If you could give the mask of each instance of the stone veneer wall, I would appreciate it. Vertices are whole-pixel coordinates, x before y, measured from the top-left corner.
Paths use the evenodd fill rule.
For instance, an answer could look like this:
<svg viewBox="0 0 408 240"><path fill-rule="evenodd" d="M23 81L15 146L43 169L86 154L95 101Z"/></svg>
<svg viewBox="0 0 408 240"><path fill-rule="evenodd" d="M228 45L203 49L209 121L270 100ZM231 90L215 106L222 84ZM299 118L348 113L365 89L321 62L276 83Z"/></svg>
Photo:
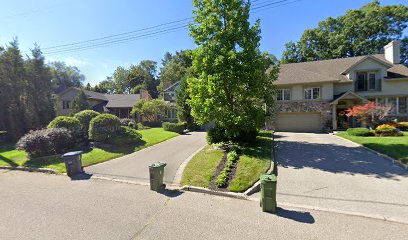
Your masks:
<svg viewBox="0 0 408 240"><path fill-rule="evenodd" d="M332 115L330 106L329 102L319 101L288 101L286 102L276 102L275 109L275 114L282 113L298 112L302 113L313 112L321 112L322 131L329 131L332 127L332 120L331 115Z"/></svg>

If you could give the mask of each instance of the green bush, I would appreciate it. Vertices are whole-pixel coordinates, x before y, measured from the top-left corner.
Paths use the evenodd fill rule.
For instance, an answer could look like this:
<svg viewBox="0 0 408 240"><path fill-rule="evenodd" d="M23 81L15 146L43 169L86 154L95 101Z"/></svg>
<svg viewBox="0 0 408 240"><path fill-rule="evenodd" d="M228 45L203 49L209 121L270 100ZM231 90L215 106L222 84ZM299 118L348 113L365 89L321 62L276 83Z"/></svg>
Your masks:
<svg viewBox="0 0 408 240"><path fill-rule="evenodd" d="M210 144L218 143L223 142L228 142L229 140L227 136L226 137L226 133L225 129L217 125L213 126L215 127L210 128L207 132L207 142Z"/></svg>
<svg viewBox="0 0 408 240"><path fill-rule="evenodd" d="M236 151L230 151L227 156L227 160L225 165L223 169L217 178L216 183L218 187L225 187L227 184L228 180L228 176L231 171L233 166L237 160L238 160L239 156Z"/></svg>
<svg viewBox="0 0 408 240"><path fill-rule="evenodd" d="M142 135L134 129L129 127L122 126L121 125L120 130L116 135L109 139L108 140L109 143L112 143L118 145L126 145L138 143L141 140L142 136Z"/></svg>
<svg viewBox="0 0 408 240"><path fill-rule="evenodd" d="M162 126L164 130L174 132L181 134L183 134L186 124L183 122L177 123L163 122Z"/></svg>
<svg viewBox="0 0 408 240"><path fill-rule="evenodd" d="M129 118L122 118L120 119L122 126L128 126L130 122L134 122L135 121Z"/></svg>
<svg viewBox="0 0 408 240"><path fill-rule="evenodd" d="M0 142L5 142L7 137L7 131L0 131Z"/></svg>
<svg viewBox="0 0 408 240"><path fill-rule="evenodd" d="M136 126L135 122L131 121L133 122L129 122L128 124L128 128L129 127L133 129L137 129L137 124Z"/></svg>
<svg viewBox="0 0 408 240"><path fill-rule="evenodd" d="M39 157L46 156L63 153L74 147L75 143L75 139L71 132L65 128L50 128L46 129L31 131L25 135L17 142L16 147L19 150L23 150L27 152L30 157Z"/></svg>
<svg viewBox="0 0 408 240"><path fill-rule="evenodd" d="M373 134L369 129L365 128L348 128L350 129L346 129L348 130L346 131L348 135L355 136L373 136Z"/></svg>
<svg viewBox="0 0 408 240"><path fill-rule="evenodd" d="M397 128L401 130L402 131L408 131L408 122L400 122L398 123L397 124Z"/></svg>
<svg viewBox="0 0 408 240"><path fill-rule="evenodd" d="M49 123L48 128L65 128L69 130L72 134L77 142L80 141L81 135L81 126L80 121L73 117L63 116L59 116L57 117Z"/></svg>
<svg viewBox="0 0 408 240"><path fill-rule="evenodd" d="M111 114L100 114L100 115L92 119L90 123L89 132L89 138L95 141L99 142L103 142L115 136L121 129L121 123L119 118Z"/></svg>
<svg viewBox="0 0 408 240"><path fill-rule="evenodd" d="M88 133L90 121L94 118L100 115L101 114L97 112L92 110L85 110L75 114L74 116L80 123L83 135L86 138L88 138Z"/></svg>
<svg viewBox="0 0 408 240"><path fill-rule="evenodd" d="M150 129L150 127L146 126L145 127L142 123L138 122L140 123L137 123L137 129L139 130L143 130Z"/></svg>

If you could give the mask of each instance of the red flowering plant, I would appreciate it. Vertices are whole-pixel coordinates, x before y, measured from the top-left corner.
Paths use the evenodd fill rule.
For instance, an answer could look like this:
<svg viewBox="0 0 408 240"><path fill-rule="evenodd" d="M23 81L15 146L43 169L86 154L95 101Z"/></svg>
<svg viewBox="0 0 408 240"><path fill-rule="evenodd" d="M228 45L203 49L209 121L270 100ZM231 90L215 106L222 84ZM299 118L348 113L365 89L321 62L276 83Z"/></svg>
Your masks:
<svg viewBox="0 0 408 240"><path fill-rule="evenodd" d="M367 126L367 125L372 127L374 121L379 120L383 120L387 115L391 108L391 107L383 105L371 101L363 105L353 106L353 107L346 110L347 113L346 116L349 117L353 116L357 118L357 121L361 122L363 125Z"/></svg>

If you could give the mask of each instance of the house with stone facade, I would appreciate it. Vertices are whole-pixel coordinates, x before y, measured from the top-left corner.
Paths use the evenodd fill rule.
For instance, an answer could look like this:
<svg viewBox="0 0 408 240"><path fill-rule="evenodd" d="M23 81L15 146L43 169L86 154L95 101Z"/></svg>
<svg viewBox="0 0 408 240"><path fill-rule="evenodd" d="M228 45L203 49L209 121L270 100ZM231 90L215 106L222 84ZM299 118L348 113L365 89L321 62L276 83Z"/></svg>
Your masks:
<svg viewBox="0 0 408 240"><path fill-rule="evenodd" d="M101 113L109 113L117 116L120 118L130 118L130 113L135 103L142 98L143 93L141 94L105 94L92 91L83 90L86 95L88 99L88 103L91 109ZM55 99L56 112L58 116L67 116L72 115L73 111L72 107L72 103L75 98L79 93L81 89L73 87L70 87L56 94L55 93L54 101ZM146 99L150 96L145 96Z"/></svg>
<svg viewBox="0 0 408 240"><path fill-rule="evenodd" d="M346 125L352 127L358 126L358 122L344 115L345 111L350 107L372 101L390 106L388 117L402 121L408 120L408 68L400 63L400 41L396 40L391 42L384 47L384 54L379 54L346 58L308 62L285 64L281 65L279 77L275 82L276 89L276 102L275 115L272 125L278 131L311 132L320 132L340 129Z"/></svg>

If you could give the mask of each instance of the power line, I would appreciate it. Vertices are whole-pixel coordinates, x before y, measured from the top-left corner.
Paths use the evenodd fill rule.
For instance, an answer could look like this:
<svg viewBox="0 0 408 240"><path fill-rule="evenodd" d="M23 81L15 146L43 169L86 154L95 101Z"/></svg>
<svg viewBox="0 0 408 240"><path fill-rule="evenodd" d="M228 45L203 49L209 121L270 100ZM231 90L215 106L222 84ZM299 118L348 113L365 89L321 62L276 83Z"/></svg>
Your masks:
<svg viewBox="0 0 408 240"><path fill-rule="evenodd" d="M193 17L183 19L164 23L157 25L136 30L112 35L71 43L43 48L43 50L50 50L48 51L44 51L44 54L51 55L66 53L97 48L106 46L138 40L148 38L154 36L161 35L182 30L187 29L189 24L193 18ZM270 0L259 2L261 0L255 0L251 2L253 3L258 2L251 7L251 12L256 10L256 12L290 4L302 0L297 0L289 2L289 0L285 0L275 1L271 2Z"/></svg>

